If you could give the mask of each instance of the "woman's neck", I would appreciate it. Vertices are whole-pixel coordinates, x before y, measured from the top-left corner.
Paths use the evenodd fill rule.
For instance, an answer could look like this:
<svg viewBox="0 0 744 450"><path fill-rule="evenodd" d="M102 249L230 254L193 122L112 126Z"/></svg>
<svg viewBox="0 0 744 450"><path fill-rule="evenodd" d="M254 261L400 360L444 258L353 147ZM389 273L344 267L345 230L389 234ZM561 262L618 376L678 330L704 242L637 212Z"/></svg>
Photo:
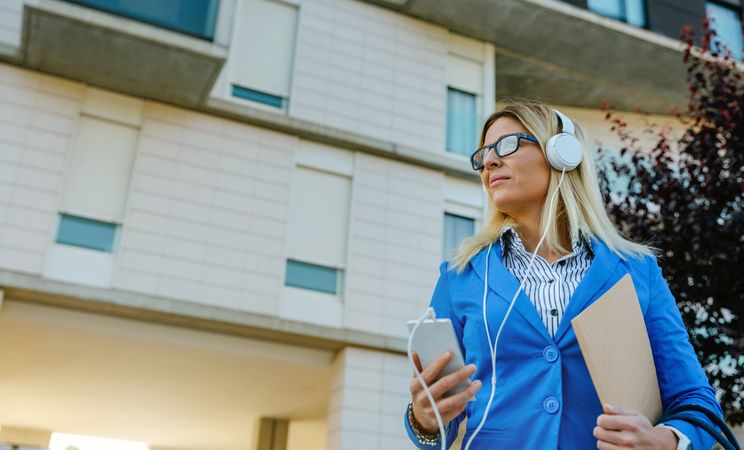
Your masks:
<svg viewBox="0 0 744 450"><path fill-rule="evenodd" d="M517 230L526 251L532 254L539 241L543 231L540 227L540 211L536 210L516 217L512 216L514 220L518 223ZM552 250L543 242L537 254L550 263L562 257L565 253L560 253ZM567 248L571 248L568 228L564 222L559 222L559 229L561 244Z"/></svg>

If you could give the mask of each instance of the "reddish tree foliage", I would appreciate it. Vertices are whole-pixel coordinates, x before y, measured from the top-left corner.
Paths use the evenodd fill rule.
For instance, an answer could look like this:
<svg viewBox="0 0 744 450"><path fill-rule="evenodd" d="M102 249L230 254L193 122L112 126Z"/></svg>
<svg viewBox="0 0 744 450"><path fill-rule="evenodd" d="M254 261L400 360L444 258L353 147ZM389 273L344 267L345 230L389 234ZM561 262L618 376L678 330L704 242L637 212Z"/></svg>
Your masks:
<svg viewBox="0 0 744 450"><path fill-rule="evenodd" d="M688 110L684 115L675 113L686 130L680 139L672 139L668 131L652 123L645 132L652 132L658 139L653 149L643 148L621 117L604 105L606 116L623 142L622 157L613 159L603 171L601 160L615 152L600 148L600 172L609 213L619 229L635 241L648 243L661 250L661 264L665 278L677 300L697 355L711 382L721 395L720 400L730 424L744 423L744 265L742 259L744 247L744 86L741 66L730 58L730 53L716 44L714 31L705 19L700 47L694 46L692 27L683 30L682 39L687 45L684 53L689 91ZM627 182L618 191L618 180Z"/></svg>

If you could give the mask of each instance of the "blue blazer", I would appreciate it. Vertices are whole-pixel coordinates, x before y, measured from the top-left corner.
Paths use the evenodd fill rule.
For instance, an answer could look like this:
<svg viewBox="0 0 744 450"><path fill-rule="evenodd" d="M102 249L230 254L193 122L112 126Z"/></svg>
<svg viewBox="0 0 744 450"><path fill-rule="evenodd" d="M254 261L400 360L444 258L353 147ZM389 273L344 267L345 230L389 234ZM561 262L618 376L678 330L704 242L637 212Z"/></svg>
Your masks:
<svg viewBox="0 0 744 450"><path fill-rule="evenodd" d="M595 257L569 302L555 336L551 337L529 298L521 292L503 330L497 353L497 389L487 420L471 446L471 450L532 450L539 449L582 450L596 449L597 439L592 435L597 418L603 411L571 325L571 320L595 301L626 274L630 274L635 286L651 344L664 410L683 404L697 403L722 416L721 409L691 346L677 306L654 257L621 259L596 237L590 241ZM461 274L447 269L447 263L441 263L439 277L431 302L438 318L451 318L467 364L473 363L478 367L475 375L483 384L476 401L468 402L466 411L451 423L447 447L455 440L459 423L468 415L465 443L480 421L490 393L491 361L483 324L482 301L486 252L485 248L475 256ZM500 242L495 242L490 253L488 305L487 316L494 337L520 282L503 266ZM672 421L668 423L689 437L695 450L711 449L715 442L701 430L681 421ZM420 444L404 419L410 439L422 449L437 449L441 447Z"/></svg>

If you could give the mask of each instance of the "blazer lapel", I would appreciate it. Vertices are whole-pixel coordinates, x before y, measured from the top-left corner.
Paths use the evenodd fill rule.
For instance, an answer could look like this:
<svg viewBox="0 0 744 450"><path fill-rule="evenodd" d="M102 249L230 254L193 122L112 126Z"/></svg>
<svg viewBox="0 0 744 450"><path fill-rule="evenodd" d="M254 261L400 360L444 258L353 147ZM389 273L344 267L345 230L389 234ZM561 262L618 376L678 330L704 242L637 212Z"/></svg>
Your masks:
<svg viewBox="0 0 744 450"><path fill-rule="evenodd" d="M571 326L571 320L587 307L589 303L596 299L618 281L621 276L615 274L616 268L620 261L619 257L614 253L602 242L595 238L591 238L591 245L595 256L589 268L577 287L569 301L554 338L557 343Z"/></svg>
<svg viewBox="0 0 744 450"><path fill-rule="evenodd" d="M508 304L510 303L519 287L519 281L503 266L501 242L499 241L494 243L490 253L489 262L488 285L489 289L500 299ZM527 296L523 289L515 301L514 310L520 314L542 335L551 342L553 341L533 304ZM470 263L477 275L483 280L485 280L485 262L487 249L484 249L473 258Z"/></svg>

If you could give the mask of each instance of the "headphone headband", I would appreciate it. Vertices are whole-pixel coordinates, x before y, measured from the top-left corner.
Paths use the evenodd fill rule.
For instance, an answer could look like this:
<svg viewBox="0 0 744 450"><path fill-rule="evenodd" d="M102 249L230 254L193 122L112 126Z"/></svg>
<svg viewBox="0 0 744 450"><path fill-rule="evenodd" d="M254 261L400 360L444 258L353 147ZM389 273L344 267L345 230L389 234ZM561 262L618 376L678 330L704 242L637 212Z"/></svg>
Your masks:
<svg viewBox="0 0 744 450"><path fill-rule="evenodd" d="M561 131L549 139L546 146L546 154L549 164L558 171L568 171L572 170L578 166L582 159L582 145L576 137L574 124L566 115L555 109L553 109L561 124Z"/></svg>
<svg viewBox="0 0 744 450"><path fill-rule="evenodd" d="M566 133L573 135L575 134L574 126L572 121L567 116L556 109L552 109L558 117L561 124L561 132Z"/></svg>

